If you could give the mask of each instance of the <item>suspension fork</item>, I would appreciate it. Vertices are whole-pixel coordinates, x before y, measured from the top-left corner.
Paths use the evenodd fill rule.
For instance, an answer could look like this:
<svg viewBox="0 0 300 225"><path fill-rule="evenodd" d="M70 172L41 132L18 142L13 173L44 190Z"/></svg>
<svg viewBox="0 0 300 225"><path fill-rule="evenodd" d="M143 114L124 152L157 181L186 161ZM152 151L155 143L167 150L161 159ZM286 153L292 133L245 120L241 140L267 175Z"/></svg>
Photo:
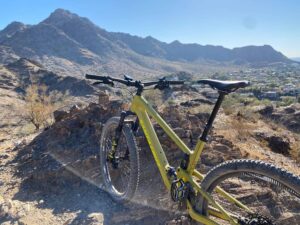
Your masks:
<svg viewBox="0 0 300 225"><path fill-rule="evenodd" d="M130 122L131 124L131 126L134 132L137 130L138 126L138 120L137 118L136 122L130 121L125 121L126 116L134 115L136 114L130 111L122 111L121 113L119 122L117 127L115 130L115 134L112 140L112 143L111 150L109 151L107 160L111 162L114 168L118 168L118 159L116 156L116 152L120 138L122 133L122 128L123 130L124 123ZM129 153L128 148L126 151L125 157L127 157Z"/></svg>
<svg viewBox="0 0 300 225"><path fill-rule="evenodd" d="M125 121L126 116L137 115L131 111L122 111L120 117L119 123L115 131L115 137L113 141L113 145L116 150L116 148L117 146L122 133L122 131ZM131 124L132 129L134 133L137 131L139 124L138 117L135 122L131 121L129 121Z"/></svg>

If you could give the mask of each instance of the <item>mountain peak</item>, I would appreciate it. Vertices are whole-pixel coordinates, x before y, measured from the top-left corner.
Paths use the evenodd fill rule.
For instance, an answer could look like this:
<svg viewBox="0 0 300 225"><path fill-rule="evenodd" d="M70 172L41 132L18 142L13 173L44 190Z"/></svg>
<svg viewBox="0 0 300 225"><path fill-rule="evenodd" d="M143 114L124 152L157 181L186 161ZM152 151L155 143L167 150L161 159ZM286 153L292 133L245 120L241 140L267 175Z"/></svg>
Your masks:
<svg viewBox="0 0 300 225"><path fill-rule="evenodd" d="M76 15L76 14L64 9L60 8L57 9L53 12L51 13L49 17L67 17L71 18L69 17L74 17L74 16L78 17L78 15Z"/></svg>
<svg viewBox="0 0 300 225"><path fill-rule="evenodd" d="M17 32L15 31L23 29L27 26L26 25L22 23L17 21L14 21L12 22L5 27L1 32L10 33Z"/></svg>
<svg viewBox="0 0 300 225"><path fill-rule="evenodd" d="M172 45L181 45L183 43L179 42L181 41L175 40L169 44Z"/></svg>
<svg viewBox="0 0 300 225"><path fill-rule="evenodd" d="M55 24L59 24L72 19L77 18L81 18L78 15L69 11L64 9L59 8L52 12L48 18L43 21L44 23Z"/></svg>
<svg viewBox="0 0 300 225"><path fill-rule="evenodd" d="M7 28L11 28L22 27L26 25L21 22L17 21L14 21L12 22L5 27Z"/></svg>
<svg viewBox="0 0 300 225"><path fill-rule="evenodd" d="M1 31L0 32L0 42L6 38L8 38L15 34L16 32L26 29L27 27L26 25L20 22L17 22L15 21L13 22L8 25Z"/></svg>

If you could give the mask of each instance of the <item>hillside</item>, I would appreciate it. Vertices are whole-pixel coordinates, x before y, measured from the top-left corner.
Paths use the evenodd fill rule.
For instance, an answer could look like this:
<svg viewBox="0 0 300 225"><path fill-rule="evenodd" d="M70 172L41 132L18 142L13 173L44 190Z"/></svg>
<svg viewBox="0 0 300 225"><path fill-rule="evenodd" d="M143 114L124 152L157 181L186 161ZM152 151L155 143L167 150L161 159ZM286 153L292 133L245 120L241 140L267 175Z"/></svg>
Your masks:
<svg viewBox="0 0 300 225"><path fill-rule="evenodd" d="M126 73L143 76L183 70L200 73L207 67L227 65L260 63L289 62L288 58L268 45L260 46L252 46L230 49L219 46L192 44L184 44L177 41L170 43L162 42L151 37L143 38L123 33L109 32L99 27L86 18L81 17L68 11L61 9L57 9L48 18L36 25L25 25L19 22L13 22L0 32L0 50L2 53L0 57L0 62L5 63L16 57L24 57L36 60L44 65L49 69L62 73L67 74L81 75L84 71L97 71L114 74L118 74L122 71Z"/></svg>
<svg viewBox="0 0 300 225"><path fill-rule="evenodd" d="M143 167L138 192L132 202L124 205L113 202L104 191L98 188L102 187L99 169L98 145L101 132L101 127L110 116L119 115L120 110L127 107L123 100L101 92L98 104L93 102L86 107L69 109L48 129L32 136L28 136L2 150L0 157L4 159L0 164L0 168L6 172L0 174L1 181L0 190L6 197L0 200L0 215L4 215L0 222L15 221L25 224L40 224L41 222L49 224L84 224L88 225L97 224L120 225L125 223L135 225L143 224L190 225L188 219L182 211L178 211L177 204L172 203L169 195L163 186L160 176L152 176L159 173L155 165L149 148L142 132L138 132L137 139L141 150L140 157ZM259 159L275 164L299 175L299 164L291 156L296 149L294 134L279 128L275 129L269 121L253 121L236 114L226 115L222 110L217 118L210 141L204 150L202 160L198 167L201 172L205 173L215 165L227 160L244 158ZM157 107L158 111L174 129L189 147L194 145L208 117L208 112L212 106L212 102L193 89L183 88L163 93L165 102ZM167 137L159 127L155 126L168 158L173 163L177 163L182 156L175 145ZM295 200L266 195L279 203L280 207L300 207ZM299 219L298 208L294 208L294 214L285 215L282 224L296 224ZM240 199L253 200L254 185L245 193L237 193ZM288 151L284 156L276 151L284 144ZM149 98L157 102L158 98L154 97ZM167 104L168 99L174 102ZM265 196L259 200L266 200ZM153 97L153 92L148 95ZM285 139L279 138L286 135ZM257 190L259 194L263 190ZM232 132L227 131L232 128ZM279 212L274 209L274 213Z"/></svg>
<svg viewBox="0 0 300 225"><path fill-rule="evenodd" d="M31 133L32 131L25 116L26 107L25 98L27 88L32 85L42 86L45 85L48 93L55 93L65 95L67 105L67 101L75 102L84 102L91 98L90 96L95 93L94 87L89 85L86 81L69 76L62 77L46 69L37 62L23 58L19 59L6 65L0 65L0 109L1 113L0 120L0 143L5 142L15 136L23 135L27 133Z"/></svg>

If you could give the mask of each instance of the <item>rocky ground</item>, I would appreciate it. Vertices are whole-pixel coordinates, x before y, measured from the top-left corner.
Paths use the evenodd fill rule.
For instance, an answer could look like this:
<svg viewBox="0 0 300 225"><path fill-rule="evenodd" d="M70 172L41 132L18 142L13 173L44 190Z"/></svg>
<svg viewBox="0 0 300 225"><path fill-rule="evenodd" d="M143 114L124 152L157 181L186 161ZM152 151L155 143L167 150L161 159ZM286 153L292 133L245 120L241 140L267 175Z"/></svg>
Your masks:
<svg viewBox="0 0 300 225"><path fill-rule="evenodd" d="M142 171L140 184L137 195L130 204L122 205L113 202L110 198L101 188L101 175L99 171L98 143L103 123L110 117L114 115L119 115L120 110L129 107L121 100L101 92L99 103L92 103L85 107L73 107L67 111L59 111L55 113L56 122L49 128L40 133L31 135L17 141L8 140L1 142L0 157L0 223L5 224L139 224L190 224L186 216L171 202L170 198L163 185L159 176L152 176L159 172L154 164L153 158L142 132L138 133L137 139L141 149ZM198 167L201 172L206 172L215 165L229 159L248 158L261 159L285 168L299 175L299 164L293 157L299 150L298 140L294 133L285 129L272 127L270 123L263 120L252 121L244 119L243 114L233 115L227 115L221 112L217 119L211 138L203 153L201 163ZM164 93L164 98L168 98L168 104L160 105L157 109L175 131L189 146L193 147L208 117L209 110L212 106L212 101L205 98L195 90L185 88ZM178 164L182 155L158 126L155 125L161 141L168 157L174 165Z"/></svg>

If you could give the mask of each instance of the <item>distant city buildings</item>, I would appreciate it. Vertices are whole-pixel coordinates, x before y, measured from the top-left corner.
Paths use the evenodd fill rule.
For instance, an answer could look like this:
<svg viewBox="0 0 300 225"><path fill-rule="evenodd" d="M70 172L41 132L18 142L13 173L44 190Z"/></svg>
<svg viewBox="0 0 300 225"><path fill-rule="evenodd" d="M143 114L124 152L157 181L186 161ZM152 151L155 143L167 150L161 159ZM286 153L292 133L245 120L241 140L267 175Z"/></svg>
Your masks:
<svg viewBox="0 0 300 225"><path fill-rule="evenodd" d="M236 69L226 73L216 73L212 76L214 79L243 80L248 80L251 82L251 86L245 89L238 91L244 96L251 97L255 96L259 99L268 99L274 101L281 101L285 97L290 97L295 99L300 98L300 63L294 63L290 64L286 63L274 63L268 66L248 68L237 70ZM207 93L207 97L215 95L213 94Z"/></svg>

